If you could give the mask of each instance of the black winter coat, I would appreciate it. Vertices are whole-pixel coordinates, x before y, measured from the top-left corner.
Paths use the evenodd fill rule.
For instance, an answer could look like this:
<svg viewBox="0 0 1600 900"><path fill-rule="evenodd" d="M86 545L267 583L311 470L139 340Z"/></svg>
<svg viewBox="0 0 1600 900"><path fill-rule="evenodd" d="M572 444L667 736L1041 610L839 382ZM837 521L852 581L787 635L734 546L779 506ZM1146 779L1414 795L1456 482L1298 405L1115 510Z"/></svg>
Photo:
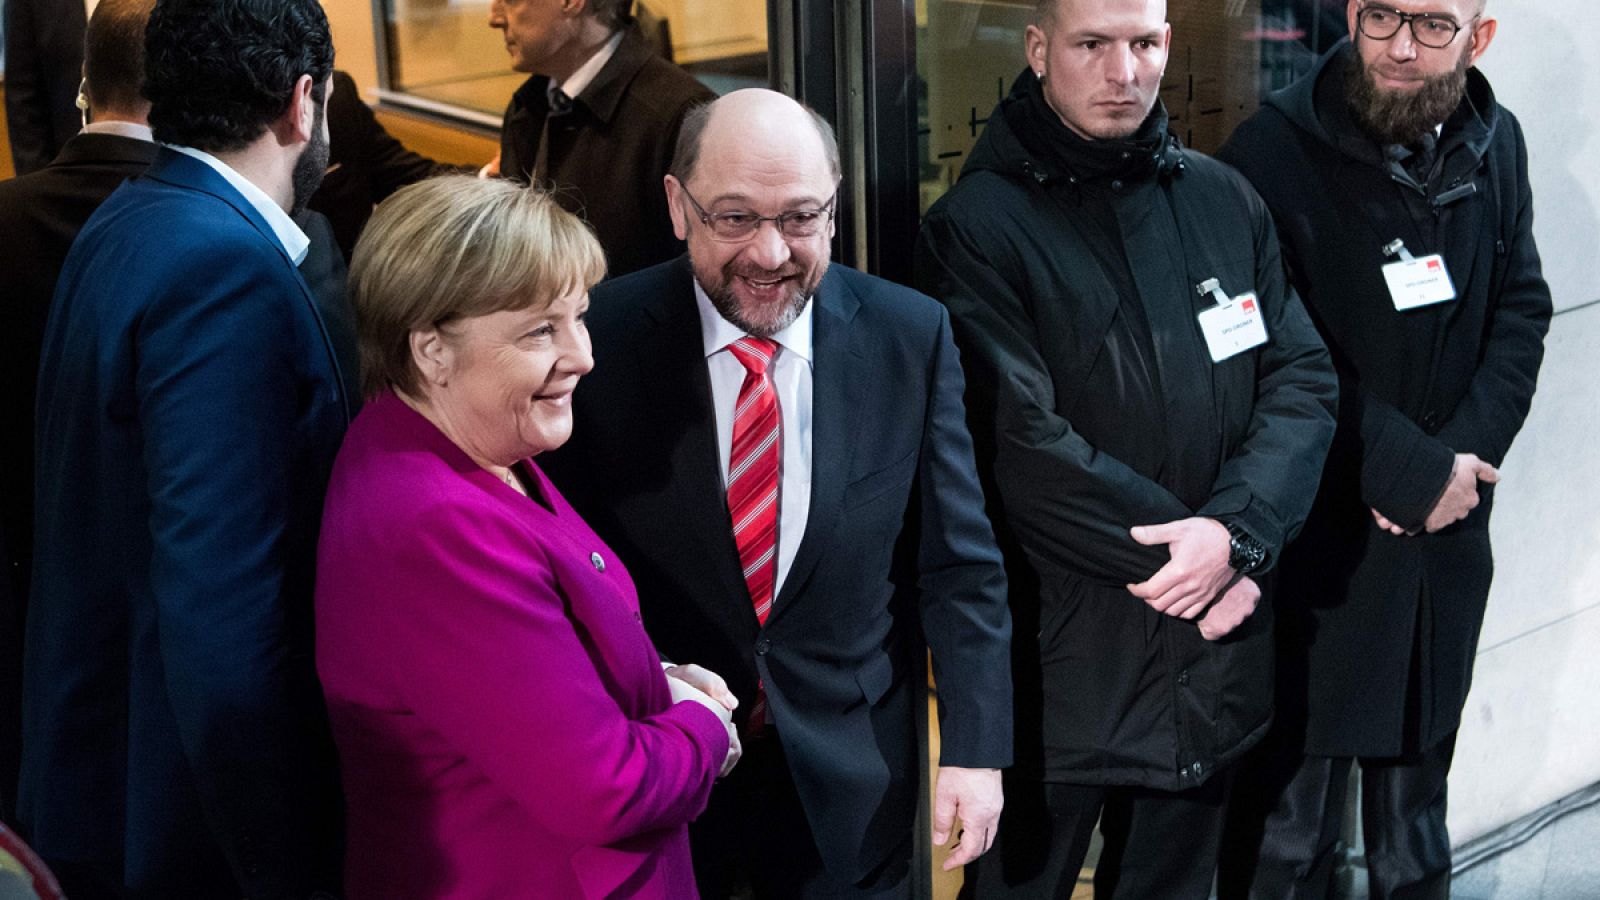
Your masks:
<svg viewBox="0 0 1600 900"><path fill-rule="evenodd" d="M354 248L376 205L401 188L434 175L473 172L471 168L443 164L408 149L386 130L363 99L352 77L339 69L332 73L333 91L325 106L330 140L328 169L308 205L326 216L345 260L352 260Z"/></svg>
<svg viewBox="0 0 1600 900"><path fill-rule="evenodd" d="M1421 184L1385 158L1384 149L1358 131L1346 110L1344 87L1348 42L1332 49L1309 75L1275 95L1239 128L1219 154L1251 179L1275 216L1291 278L1334 355L1340 381L1340 424L1313 513L1281 566L1281 716L1307 719L1306 750L1316 755L1387 756L1424 749L1456 731L1467 692L1492 572L1488 525L1493 490L1480 484L1481 504L1462 521L1435 534L1396 537L1374 526L1371 507L1408 529L1420 526L1446 486L1456 453L1471 452L1498 467L1529 411L1552 307L1533 236L1526 147L1516 118L1497 105L1485 77L1470 69L1467 99L1443 127L1430 177ZM1442 253L1458 296L1453 302L1397 312L1382 276L1383 246L1398 237L1415 256Z"/></svg>
<svg viewBox="0 0 1600 900"><path fill-rule="evenodd" d="M918 286L949 306L968 379L968 408L989 508L1006 548L1014 618L1019 764L1054 782L1143 785L1170 790L1194 787L1243 752L1265 731L1272 711L1272 648L1270 603L1223 642L1204 641L1194 623L1159 614L1126 590L1168 563L1167 551L1132 541L1129 528L1201 515L1239 524L1277 553L1303 521L1333 428L1336 385L1326 351L1285 280L1268 211L1240 176L1169 137L1159 107L1134 143L1078 142L1083 157L1074 169L1047 145L1072 138L1043 103L1032 73L1026 73L992 115L957 185L929 211L915 253ZM1195 317L1212 302L1194 287L1215 276L1230 293L1258 292L1270 337L1265 345L1213 365Z"/></svg>
<svg viewBox="0 0 1600 900"><path fill-rule="evenodd" d="M570 112L551 114L547 92L549 77L534 74L514 93L505 115L501 138L501 171L504 176L527 182L535 171L541 141L548 131L547 171L539 186L553 190L556 202L592 226L606 254L609 278L619 276L675 258L684 252L684 244L675 236L663 184L673 155L683 118L691 108L714 100L716 95L691 75L654 53L636 25L629 25L618 48L589 85L573 100Z"/></svg>

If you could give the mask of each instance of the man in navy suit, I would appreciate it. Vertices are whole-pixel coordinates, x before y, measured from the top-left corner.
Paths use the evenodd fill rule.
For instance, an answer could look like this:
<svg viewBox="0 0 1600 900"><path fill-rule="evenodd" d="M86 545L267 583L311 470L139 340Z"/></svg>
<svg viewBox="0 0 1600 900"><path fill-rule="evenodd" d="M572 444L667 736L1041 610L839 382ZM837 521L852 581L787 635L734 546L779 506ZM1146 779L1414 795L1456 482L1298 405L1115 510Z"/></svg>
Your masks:
<svg viewBox="0 0 1600 900"><path fill-rule="evenodd" d="M963 383L947 315L931 298L829 262L839 171L837 150L828 125L780 93L737 91L686 117L666 191L673 222L690 255L596 287L589 317L597 367L575 394L575 437L546 467L568 498L622 558L638 584L646 627L665 656L721 672L738 697L745 756L739 768L715 789L707 813L690 827L700 891L713 898L747 886L758 896L908 897L919 776L914 706L925 701L924 635L933 656L941 706L941 762L932 817L936 843L961 832L949 868L981 855L992 841L1001 803L999 769L1011 763L1010 621L1000 558L984 510L962 404Z"/></svg>
<svg viewBox="0 0 1600 900"><path fill-rule="evenodd" d="M42 857L63 873L70 896L289 898L337 886L337 779L314 671L310 630L314 551L326 478L349 413L336 355L314 297L296 268L308 239L290 218L312 194L326 165L326 132L321 113L334 57L326 20L316 0L161 0L147 24L145 82L154 136L163 146L146 175L118 189L85 224L64 265L42 350L37 425L36 549L24 662L24 736L19 818Z"/></svg>

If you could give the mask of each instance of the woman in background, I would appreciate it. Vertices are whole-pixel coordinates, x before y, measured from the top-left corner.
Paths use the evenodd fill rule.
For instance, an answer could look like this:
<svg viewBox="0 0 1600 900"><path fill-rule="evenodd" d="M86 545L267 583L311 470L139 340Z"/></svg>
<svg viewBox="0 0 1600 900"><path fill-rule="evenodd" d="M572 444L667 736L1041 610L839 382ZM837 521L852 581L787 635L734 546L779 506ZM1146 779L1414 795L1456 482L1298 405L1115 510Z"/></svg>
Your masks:
<svg viewBox="0 0 1600 900"><path fill-rule="evenodd" d="M667 676L641 623L633 584L621 563L562 499L531 458L568 440L573 388L593 364L583 319L589 289L605 273L602 251L587 227L541 194L504 182L451 175L404 188L380 207L357 247L350 274L367 404L350 429L333 469L320 540L316 603L317 662L340 755L348 818L346 887L348 898L695 897L686 824L703 810L714 779L738 758L728 713L734 701L719 677L690 666L678 671L705 690Z"/></svg>

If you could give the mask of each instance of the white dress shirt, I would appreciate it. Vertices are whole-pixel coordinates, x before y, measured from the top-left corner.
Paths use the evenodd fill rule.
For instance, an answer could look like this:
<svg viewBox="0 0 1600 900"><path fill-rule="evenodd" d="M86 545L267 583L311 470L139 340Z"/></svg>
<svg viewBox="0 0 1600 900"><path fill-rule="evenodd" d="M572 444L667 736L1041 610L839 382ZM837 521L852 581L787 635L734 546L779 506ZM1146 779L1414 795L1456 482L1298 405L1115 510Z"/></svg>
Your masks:
<svg viewBox="0 0 1600 900"><path fill-rule="evenodd" d="M82 127L80 133L88 134L104 134L117 136L149 142L153 142L152 129L148 126L135 123L116 120L92 122Z"/></svg>
<svg viewBox="0 0 1600 900"><path fill-rule="evenodd" d="M298 266L305 260L309 246L309 239L284 210L258 187L219 159L208 153L193 148L169 144L164 146L205 163L221 176L251 204L266 222L294 264Z"/></svg>
<svg viewBox="0 0 1600 900"><path fill-rule="evenodd" d="M809 302L796 321L770 338L781 346L769 369L778 399L782 431L781 480L778 513L777 571L773 597L781 590L804 534L811 497L813 406L812 306ZM721 317L696 279L694 287L700 318L716 423L720 471L726 492L736 403L747 370L727 346L747 334Z"/></svg>
<svg viewBox="0 0 1600 900"><path fill-rule="evenodd" d="M558 89L570 99L578 97L588 86L615 53L623 38L624 32L619 29L604 45L559 86L551 80L546 90L551 91Z"/></svg>

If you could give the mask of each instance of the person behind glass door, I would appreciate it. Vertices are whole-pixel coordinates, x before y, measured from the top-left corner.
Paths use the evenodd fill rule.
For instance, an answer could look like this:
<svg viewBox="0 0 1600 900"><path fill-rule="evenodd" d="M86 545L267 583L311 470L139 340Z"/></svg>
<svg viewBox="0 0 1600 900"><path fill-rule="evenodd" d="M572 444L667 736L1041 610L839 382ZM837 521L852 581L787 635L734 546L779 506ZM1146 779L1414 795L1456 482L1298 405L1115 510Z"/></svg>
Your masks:
<svg viewBox="0 0 1600 900"><path fill-rule="evenodd" d="M572 431L574 390L593 365L585 322L589 289L605 271L601 250L589 230L543 193L503 181L449 175L402 189L379 208L358 246L351 273L368 402L353 424L335 464L321 531L316 613L317 662L342 763L348 818L346 896L352 900L439 896L502 898L628 897L673 900L694 894L686 824L703 810L714 779L730 770L740 754L729 717L735 702L719 678L695 666L664 667L642 623L629 571L548 482L533 458L563 445Z"/></svg>
<svg viewBox="0 0 1600 900"><path fill-rule="evenodd" d="M502 127L500 156L485 171L550 189L563 207L585 219L594 228L606 255L610 277L622 275L679 256L684 246L674 234L661 188L686 111L716 96L689 74L654 53L629 14L631 0L492 0L489 25L502 31L513 70L531 75L510 100Z"/></svg>

